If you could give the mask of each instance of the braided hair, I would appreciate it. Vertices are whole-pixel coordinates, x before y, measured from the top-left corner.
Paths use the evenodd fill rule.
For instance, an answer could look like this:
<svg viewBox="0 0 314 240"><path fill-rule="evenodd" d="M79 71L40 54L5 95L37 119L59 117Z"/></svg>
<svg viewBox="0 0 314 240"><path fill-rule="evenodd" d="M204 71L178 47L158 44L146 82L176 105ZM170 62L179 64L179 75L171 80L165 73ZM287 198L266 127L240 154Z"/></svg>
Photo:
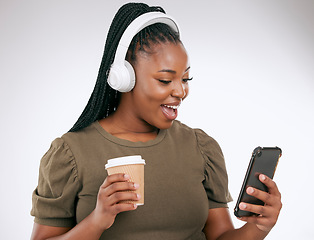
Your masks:
<svg viewBox="0 0 314 240"><path fill-rule="evenodd" d="M88 126L95 121L107 117L117 109L120 99L121 93L111 88L107 82L108 74L114 59L117 47L122 35L131 22L140 15L150 12L165 12L161 7L149 6L143 3L127 3L120 8L114 17L108 32L103 55L95 87L85 108L75 124L69 131L74 132L84 128ZM134 36L130 44L127 55L128 60L132 62L136 62L136 51L145 51L150 48L150 44L163 43L167 41L172 43L176 43L180 42L179 35L167 25L162 23L156 23L146 27Z"/></svg>

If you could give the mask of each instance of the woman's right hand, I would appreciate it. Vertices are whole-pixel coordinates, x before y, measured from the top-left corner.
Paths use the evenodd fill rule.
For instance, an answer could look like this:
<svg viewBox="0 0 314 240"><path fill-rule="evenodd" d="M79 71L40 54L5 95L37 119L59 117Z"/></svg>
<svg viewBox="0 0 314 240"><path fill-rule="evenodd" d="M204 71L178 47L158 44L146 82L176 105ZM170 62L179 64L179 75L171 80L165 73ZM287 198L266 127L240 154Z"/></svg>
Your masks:
<svg viewBox="0 0 314 240"><path fill-rule="evenodd" d="M131 203L120 202L126 200L139 200L141 196L140 196L134 192L139 186L137 183L129 182L128 181L130 177L125 174L120 173L118 174L113 174L107 177L101 186L100 186L97 198L96 208L93 212L95 224L98 224L103 231L111 227L114 222L116 215L121 212L135 210L138 205Z"/></svg>

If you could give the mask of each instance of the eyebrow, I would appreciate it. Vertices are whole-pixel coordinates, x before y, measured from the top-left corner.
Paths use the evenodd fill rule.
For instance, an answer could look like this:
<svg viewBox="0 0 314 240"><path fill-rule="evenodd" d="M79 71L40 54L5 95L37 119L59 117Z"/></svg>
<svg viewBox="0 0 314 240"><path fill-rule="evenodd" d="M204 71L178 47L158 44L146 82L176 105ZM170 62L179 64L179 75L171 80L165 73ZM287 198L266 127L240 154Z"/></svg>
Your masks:
<svg viewBox="0 0 314 240"><path fill-rule="evenodd" d="M163 69L157 72L165 72L169 73L176 74L176 71L169 69ZM184 71L186 72L191 68L189 67Z"/></svg>

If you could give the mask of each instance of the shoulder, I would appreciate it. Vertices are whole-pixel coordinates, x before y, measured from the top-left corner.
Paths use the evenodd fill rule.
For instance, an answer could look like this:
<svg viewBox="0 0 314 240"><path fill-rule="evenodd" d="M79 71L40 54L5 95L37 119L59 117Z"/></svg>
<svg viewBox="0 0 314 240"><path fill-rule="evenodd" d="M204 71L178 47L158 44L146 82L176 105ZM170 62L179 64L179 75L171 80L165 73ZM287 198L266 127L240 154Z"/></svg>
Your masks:
<svg viewBox="0 0 314 240"><path fill-rule="evenodd" d="M175 134L195 134L195 129L192 128L181 122L177 120L175 120L172 125L170 129L169 130L170 133Z"/></svg>
<svg viewBox="0 0 314 240"><path fill-rule="evenodd" d="M68 144L71 146L85 144L86 142L90 142L97 134L98 133L95 127L95 123L92 123L92 124L78 131L74 132L68 132L64 134L63 134L61 138Z"/></svg>
<svg viewBox="0 0 314 240"><path fill-rule="evenodd" d="M66 159L71 160L73 159L73 155L69 146L62 138L57 138L53 140L49 149L45 154L42 159L42 162L48 162L53 160L56 161L60 159Z"/></svg>
<svg viewBox="0 0 314 240"><path fill-rule="evenodd" d="M210 144L213 145L218 145L217 141L212 137L207 134L206 132L201 129L197 128L192 128L181 122L177 120L175 120L170 130L170 132L173 134L186 135L192 136L191 135L195 136L195 137L199 144L204 145Z"/></svg>
<svg viewBox="0 0 314 240"><path fill-rule="evenodd" d="M191 140L195 143L194 144L204 156L209 157L217 158L219 159L223 159L223 154L219 144L218 143L213 137L208 135L206 132L201 129L197 128L192 128L184 124L179 121L174 121L173 125L171 128L170 132L171 134L177 136L174 138L179 139L181 139L186 142Z"/></svg>

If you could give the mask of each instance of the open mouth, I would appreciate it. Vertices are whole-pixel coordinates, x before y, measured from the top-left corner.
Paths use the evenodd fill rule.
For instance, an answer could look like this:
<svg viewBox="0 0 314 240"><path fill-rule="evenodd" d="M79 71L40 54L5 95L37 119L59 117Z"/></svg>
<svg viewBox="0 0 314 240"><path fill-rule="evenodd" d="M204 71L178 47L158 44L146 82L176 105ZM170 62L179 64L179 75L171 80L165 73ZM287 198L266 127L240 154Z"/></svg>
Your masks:
<svg viewBox="0 0 314 240"><path fill-rule="evenodd" d="M177 116L178 115L177 110L178 109L180 105L170 105L162 104L161 107L163 113L166 118L170 120L174 120Z"/></svg>

